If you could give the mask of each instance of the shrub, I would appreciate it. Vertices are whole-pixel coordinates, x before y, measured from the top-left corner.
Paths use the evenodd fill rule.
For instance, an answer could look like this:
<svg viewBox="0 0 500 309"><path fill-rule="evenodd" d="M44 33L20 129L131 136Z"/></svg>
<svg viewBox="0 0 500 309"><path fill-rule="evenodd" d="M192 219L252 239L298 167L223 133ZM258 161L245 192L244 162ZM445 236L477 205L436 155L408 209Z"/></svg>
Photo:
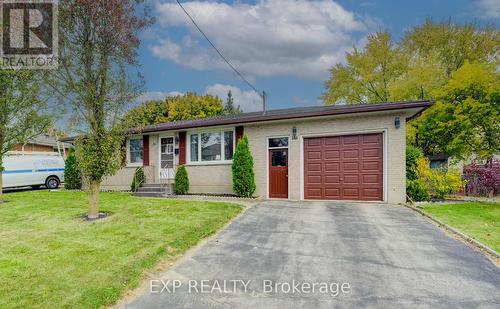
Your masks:
<svg viewBox="0 0 500 309"><path fill-rule="evenodd" d="M432 195L433 196L439 198L444 198L451 193L460 191L463 187L465 182L463 181L459 172L451 169L447 170L441 169L430 169L429 160L424 157L417 159L416 173L419 181L423 185L428 188Z"/></svg>
<svg viewBox="0 0 500 309"><path fill-rule="evenodd" d="M444 171L446 170L437 169L435 170L431 170L430 179L431 187L434 194L437 198L443 199L448 195L452 193L460 191L463 187L464 183L459 172L452 170Z"/></svg>
<svg viewBox="0 0 500 309"><path fill-rule="evenodd" d="M490 197L498 195L500 191L500 161L496 161L489 165L479 164L475 162L469 165L464 167L464 178L467 182L466 191L468 195L482 196L486 196Z"/></svg>
<svg viewBox="0 0 500 309"><path fill-rule="evenodd" d="M417 165L417 161L418 159L423 157L423 153L420 149L410 145L407 145L406 150L406 179L409 180L416 180L418 177L416 171Z"/></svg>
<svg viewBox="0 0 500 309"><path fill-rule="evenodd" d="M407 194L412 200L417 202L420 201L429 201L430 199L430 194L428 186L422 181L418 179L414 179L416 180L407 180L407 189L406 187Z"/></svg>
<svg viewBox="0 0 500 309"><path fill-rule="evenodd" d="M135 172L132 184L131 185L131 190L132 192L136 192L145 181L145 176L144 172L143 167L138 167L135 171Z"/></svg>
<svg viewBox="0 0 500 309"><path fill-rule="evenodd" d="M77 161L75 151L74 149L70 149L67 157L65 161L65 166L64 177L65 183L64 185L66 189L73 190L80 190L82 187L82 176L80 171L77 166Z"/></svg>
<svg viewBox="0 0 500 309"><path fill-rule="evenodd" d="M189 189L189 180L187 171L185 167L186 166L180 165L177 169L174 181L174 193L180 195L188 193Z"/></svg>
<svg viewBox="0 0 500 309"><path fill-rule="evenodd" d="M250 151L248 142L248 138L245 136L240 139L238 143L234 154L232 168L233 190L238 196L243 197L251 197L255 191L256 187L254 176L253 163L253 158Z"/></svg>

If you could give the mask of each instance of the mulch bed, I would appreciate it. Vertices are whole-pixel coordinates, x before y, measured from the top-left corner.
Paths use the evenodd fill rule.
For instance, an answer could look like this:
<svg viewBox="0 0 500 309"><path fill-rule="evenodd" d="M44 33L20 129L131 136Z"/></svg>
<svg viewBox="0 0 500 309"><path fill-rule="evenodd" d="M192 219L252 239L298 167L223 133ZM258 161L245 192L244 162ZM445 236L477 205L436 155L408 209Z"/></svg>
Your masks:
<svg viewBox="0 0 500 309"><path fill-rule="evenodd" d="M87 222L91 222L105 219L111 216L113 214L110 212L100 212L98 218L88 218L88 214L83 214L79 216L81 219Z"/></svg>

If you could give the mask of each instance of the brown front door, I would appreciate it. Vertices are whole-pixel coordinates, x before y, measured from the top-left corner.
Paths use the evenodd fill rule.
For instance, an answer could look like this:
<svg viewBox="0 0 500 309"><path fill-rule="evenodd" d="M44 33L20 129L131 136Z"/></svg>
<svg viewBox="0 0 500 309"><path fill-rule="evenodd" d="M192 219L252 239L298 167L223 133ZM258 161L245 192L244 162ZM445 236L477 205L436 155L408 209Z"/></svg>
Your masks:
<svg viewBox="0 0 500 309"><path fill-rule="evenodd" d="M365 200L370 201L383 200L383 137L381 133L365 134L311 138L304 139L304 199L337 200Z"/></svg>
<svg viewBox="0 0 500 309"><path fill-rule="evenodd" d="M270 149L269 152L269 198L288 198L288 149Z"/></svg>

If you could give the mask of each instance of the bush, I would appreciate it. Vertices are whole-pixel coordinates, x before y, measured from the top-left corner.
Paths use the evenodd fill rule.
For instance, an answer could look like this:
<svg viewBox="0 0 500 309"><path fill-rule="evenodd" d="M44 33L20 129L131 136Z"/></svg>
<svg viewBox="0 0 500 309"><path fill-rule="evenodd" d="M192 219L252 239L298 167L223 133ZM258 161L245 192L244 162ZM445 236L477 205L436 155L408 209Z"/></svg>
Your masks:
<svg viewBox="0 0 500 309"><path fill-rule="evenodd" d="M245 136L240 139L238 143L234 154L232 168L233 190L238 196L243 197L252 197L252 196L256 189L253 167L253 158L250 151L248 142L248 138Z"/></svg>
<svg viewBox="0 0 500 309"><path fill-rule="evenodd" d="M189 180L187 171L185 167L186 166L180 165L177 170L174 181L174 193L180 195L182 195L188 193L189 189Z"/></svg>
<svg viewBox="0 0 500 309"><path fill-rule="evenodd" d="M463 187L464 183L459 172L451 170L446 171L444 170L438 169L436 170L431 170L430 179L431 187L435 197L442 199L448 195L452 193L460 191Z"/></svg>
<svg viewBox="0 0 500 309"><path fill-rule="evenodd" d="M423 182L417 179L413 180L407 180L407 186L406 188L407 194L411 199L412 200L417 202L420 201L429 201L430 199L430 194L428 186Z"/></svg>
<svg viewBox="0 0 500 309"><path fill-rule="evenodd" d="M67 157L65 161L65 165L64 178L65 182L64 185L66 189L73 190L80 190L82 187L82 176L80 171L77 166L77 161L75 151L74 149L70 149Z"/></svg>
<svg viewBox="0 0 500 309"><path fill-rule="evenodd" d="M460 191L463 187L464 183L459 172L451 169L450 170L438 169L430 169L429 160L424 157L417 159L416 173L419 181L424 186L431 192L432 196L439 198L444 198L451 193Z"/></svg>
<svg viewBox="0 0 500 309"><path fill-rule="evenodd" d="M138 167L135 172L132 184L131 185L131 190L132 192L136 192L141 186L146 181L144 172L143 167Z"/></svg>
<svg viewBox="0 0 500 309"><path fill-rule="evenodd" d="M500 191L500 161L496 161L491 164L486 165L475 163L475 162L469 165L464 167L464 178L467 182L466 191L468 195L479 196L485 196L490 197L498 195Z"/></svg>
<svg viewBox="0 0 500 309"><path fill-rule="evenodd" d="M415 180L418 178L416 170L417 166L417 161L418 159L424 157L423 153L420 149L410 145L407 145L406 150L406 179L409 180Z"/></svg>

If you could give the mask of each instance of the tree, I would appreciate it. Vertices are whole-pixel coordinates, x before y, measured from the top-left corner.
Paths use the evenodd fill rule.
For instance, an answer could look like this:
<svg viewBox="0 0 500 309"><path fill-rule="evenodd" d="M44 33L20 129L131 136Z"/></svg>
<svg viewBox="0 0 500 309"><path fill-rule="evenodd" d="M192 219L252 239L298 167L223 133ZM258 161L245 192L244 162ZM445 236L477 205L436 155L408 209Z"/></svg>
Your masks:
<svg viewBox="0 0 500 309"><path fill-rule="evenodd" d="M224 107L224 114L227 115L234 115L239 114L241 113L240 106L239 106L235 108L234 105L233 98L231 90L229 90L227 96L226 103Z"/></svg>
<svg viewBox="0 0 500 309"><path fill-rule="evenodd" d="M493 26L481 27L478 23L458 24L447 21L436 23L429 19L422 25L414 28L406 33L402 43L403 49L415 59L422 64L420 69L409 71L394 89L399 88L399 97L405 100L415 99L416 89L420 84L424 89L423 93L426 98L435 96L452 75L467 62L474 63L498 63L498 42L500 38L500 32ZM444 119L439 111L443 106L438 103L427 111L423 116L409 123L407 135L409 141L423 149L426 154L450 153L446 146L448 142L455 137L455 131L447 128L448 122L444 124L438 122ZM453 109L458 105L449 105L448 109ZM452 151L456 156L458 151ZM462 152L461 157L466 154Z"/></svg>
<svg viewBox="0 0 500 309"><path fill-rule="evenodd" d="M163 123L168 121L168 105L167 100L153 100L151 101L147 101L131 109L125 114L124 119L124 125L131 128L138 128L154 124Z"/></svg>
<svg viewBox="0 0 500 309"><path fill-rule="evenodd" d="M385 32L378 32L368 36L368 41L363 50L356 48L351 52L346 54L346 64L339 63L330 69L331 77L325 84L325 91L321 97L326 105L341 103L354 104L376 102L384 102L392 100L392 96L389 88L391 83L404 73L406 70L408 60L406 55L393 41L389 33Z"/></svg>
<svg viewBox="0 0 500 309"><path fill-rule="evenodd" d="M467 62L454 73L446 85L435 91L437 102L435 106L424 113L425 122L420 124L417 129L417 136L425 141L432 141L434 145L423 145L428 148L433 146L459 159L464 159L473 155L491 161L494 155L500 151L500 74L496 69L496 65L480 64L471 64Z"/></svg>
<svg viewBox="0 0 500 309"><path fill-rule="evenodd" d="M233 191L240 197L252 197L253 193L255 192L256 188L253 166L253 158L250 151L249 147L248 138L245 136L239 140L234 154L232 168L233 187Z"/></svg>
<svg viewBox="0 0 500 309"><path fill-rule="evenodd" d="M429 19L423 25L417 26L405 33L404 38L398 42L392 42L388 34L379 32L369 37L365 46L361 51L355 48L353 52L347 54L347 63L334 66L331 70L331 78L325 85L325 91L322 98L325 104L347 103L351 104L381 101L401 101L436 98L456 71L463 67L465 63L485 64L499 66L498 58L500 33L494 26L481 26L477 23L459 24L448 21L436 23ZM420 117L407 124L407 142L422 149L425 154L452 154L458 157L467 157L473 148L482 153L486 152L476 147L466 147L462 143L449 143L465 133L449 127L456 109L460 104L443 104L438 102ZM467 110L458 110L462 117L469 118Z"/></svg>
<svg viewBox="0 0 500 309"><path fill-rule="evenodd" d="M224 111L224 107L221 100L217 96L207 95L200 96L193 92L189 92L182 96L177 96L168 98L168 120L170 121L187 120L212 117L223 115Z"/></svg>
<svg viewBox="0 0 500 309"><path fill-rule="evenodd" d="M3 178L2 173L4 169L3 164L3 159L6 153L16 144L25 144L27 140L43 132L50 123L50 118L46 115L39 113L46 108L46 104L40 100L38 96L40 87L35 75L32 71L22 70L14 70L4 67L0 67L0 203L3 202Z"/></svg>
<svg viewBox="0 0 500 309"><path fill-rule="evenodd" d="M195 93L188 93L184 95L173 97L168 97L164 100L159 100L147 101L129 110L123 118L123 125L132 128L139 128L150 125L172 121L194 119L218 116L225 114L225 109L220 98L209 95L198 95ZM233 112L239 113L239 107Z"/></svg>
<svg viewBox="0 0 500 309"><path fill-rule="evenodd" d="M418 100L422 100L430 98L432 92L446 83L447 77L443 66L435 54L429 54L426 58L420 57L414 55L409 57L408 65L405 72L404 72L397 78L390 83L389 88L389 92L392 100L399 101Z"/></svg>
<svg viewBox="0 0 500 309"><path fill-rule="evenodd" d="M436 23L431 19L427 19L425 23L412 29L406 33L402 41L402 45L407 53L416 55L424 59L428 59L435 56L441 64L448 77L455 71L459 69L466 61L472 62L480 62L484 63L494 61L497 56L499 51L500 31L492 25L482 27L477 23L472 23L462 24L454 23L450 20Z"/></svg>
<svg viewBox="0 0 500 309"><path fill-rule="evenodd" d="M143 0L112 0L102 1L80 0L70 0L60 3L59 10L60 68L52 74L50 84L57 93L73 108L75 121L81 134L75 141L78 159L78 166L89 185L89 204L88 219L95 219L99 217L99 194L101 182L104 176L113 174L121 165L120 149L124 138L120 120L124 107L138 96L140 88L140 78L131 78L130 74L137 65L136 59L139 42L138 32L154 22L147 12L147 7L140 11Z"/></svg>
<svg viewBox="0 0 500 309"><path fill-rule="evenodd" d="M80 171L78 168L76 155L74 149L70 149L67 157L65 161L64 181L64 185L65 189L72 190L80 190L82 186L82 176Z"/></svg>

